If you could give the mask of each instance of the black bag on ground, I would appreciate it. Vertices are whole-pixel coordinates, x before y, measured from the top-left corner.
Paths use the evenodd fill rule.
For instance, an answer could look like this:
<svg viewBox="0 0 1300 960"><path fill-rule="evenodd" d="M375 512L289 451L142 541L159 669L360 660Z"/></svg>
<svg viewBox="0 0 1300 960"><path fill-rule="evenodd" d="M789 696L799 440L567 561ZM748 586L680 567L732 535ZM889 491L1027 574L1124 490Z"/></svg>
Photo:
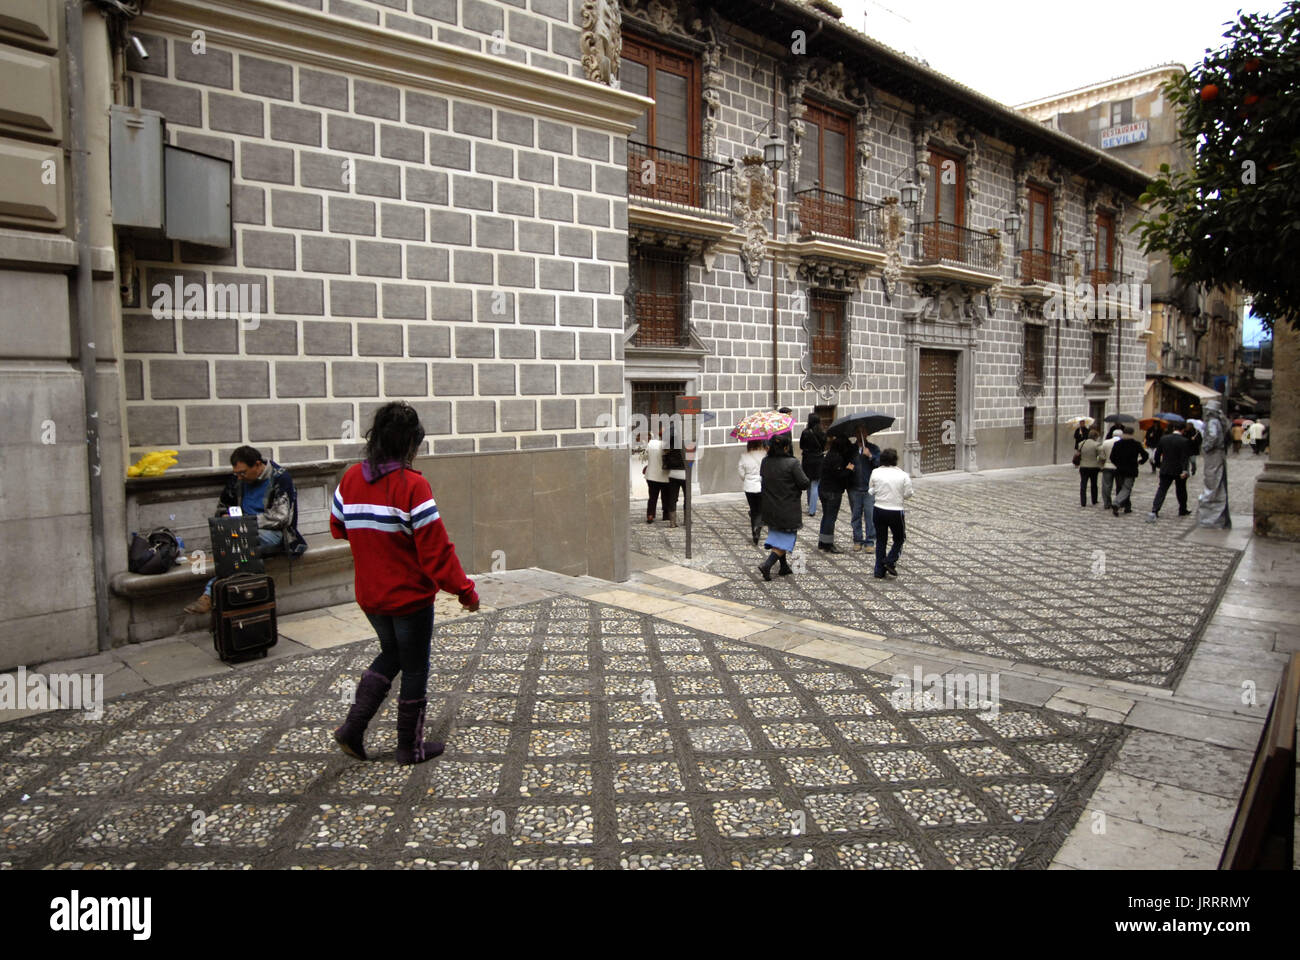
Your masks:
<svg viewBox="0 0 1300 960"><path fill-rule="evenodd" d="M211 626L215 650L224 662L266 656L269 649L277 643L278 633L274 580L265 574L239 574L214 582Z"/></svg>
<svg viewBox="0 0 1300 960"><path fill-rule="evenodd" d="M143 538L137 533L133 533L128 555L128 568L131 573L152 575L164 573L172 569L180 552L179 540L169 528L161 527L152 531Z"/></svg>

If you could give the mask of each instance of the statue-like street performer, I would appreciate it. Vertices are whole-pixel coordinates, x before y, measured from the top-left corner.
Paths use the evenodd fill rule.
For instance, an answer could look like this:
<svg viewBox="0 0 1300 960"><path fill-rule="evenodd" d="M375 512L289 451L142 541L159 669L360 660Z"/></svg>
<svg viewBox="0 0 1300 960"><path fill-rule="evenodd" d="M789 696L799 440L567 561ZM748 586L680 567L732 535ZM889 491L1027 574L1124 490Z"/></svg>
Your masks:
<svg viewBox="0 0 1300 960"><path fill-rule="evenodd" d="M1222 411L1222 401L1212 398L1204 403L1205 428L1202 449L1203 458L1202 475L1204 489L1199 498L1199 524L1204 527L1226 529L1231 529L1231 520L1229 512L1226 460L1227 445L1231 442L1230 425Z"/></svg>

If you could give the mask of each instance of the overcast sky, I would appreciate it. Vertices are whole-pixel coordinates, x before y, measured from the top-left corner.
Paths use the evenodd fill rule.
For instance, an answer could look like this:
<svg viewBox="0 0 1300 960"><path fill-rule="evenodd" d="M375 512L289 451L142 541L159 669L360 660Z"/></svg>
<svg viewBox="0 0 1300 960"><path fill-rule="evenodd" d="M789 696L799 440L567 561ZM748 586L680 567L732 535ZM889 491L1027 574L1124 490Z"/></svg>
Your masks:
<svg viewBox="0 0 1300 960"><path fill-rule="evenodd" d="M1081 3L1054 3L1035 0L835 0L844 11L843 22L907 54L928 61L931 67L997 100L1014 105L1168 62L1177 62L1189 67L1203 58L1205 49L1220 46L1226 23L1236 19L1236 11L1275 12L1283 7L1281 0L1087 0Z"/></svg>

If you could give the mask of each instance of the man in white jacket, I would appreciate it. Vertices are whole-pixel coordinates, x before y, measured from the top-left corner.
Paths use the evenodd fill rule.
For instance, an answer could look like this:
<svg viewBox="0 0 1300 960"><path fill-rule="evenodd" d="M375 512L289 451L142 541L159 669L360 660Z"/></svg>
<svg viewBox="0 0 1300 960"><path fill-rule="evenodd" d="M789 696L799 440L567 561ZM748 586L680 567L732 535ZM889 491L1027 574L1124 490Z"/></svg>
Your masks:
<svg viewBox="0 0 1300 960"><path fill-rule="evenodd" d="M880 454L880 466L873 470L868 491L874 499L874 519L876 530L876 562L874 576L878 579L885 579L887 575L897 577L896 565L906 536L904 518L904 501L913 496L913 486L909 475L898 468L898 451L890 447ZM893 547L886 552L891 532L893 536Z"/></svg>

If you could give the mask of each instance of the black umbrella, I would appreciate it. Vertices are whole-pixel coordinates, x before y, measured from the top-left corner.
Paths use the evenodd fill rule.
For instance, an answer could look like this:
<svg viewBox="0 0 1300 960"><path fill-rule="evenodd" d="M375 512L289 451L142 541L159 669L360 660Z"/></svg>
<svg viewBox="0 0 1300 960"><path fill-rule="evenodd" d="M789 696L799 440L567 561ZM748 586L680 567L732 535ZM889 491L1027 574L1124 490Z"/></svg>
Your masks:
<svg viewBox="0 0 1300 960"><path fill-rule="evenodd" d="M837 419L827 431L828 436L832 435L855 436L861 429L870 435L889 428L895 423L896 418L873 411L867 411L862 413L853 414Z"/></svg>
<svg viewBox="0 0 1300 960"><path fill-rule="evenodd" d="M1136 423L1138 418L1125 414L1111 414L1104 418L1105 422L1114 423Z"/></svg>

